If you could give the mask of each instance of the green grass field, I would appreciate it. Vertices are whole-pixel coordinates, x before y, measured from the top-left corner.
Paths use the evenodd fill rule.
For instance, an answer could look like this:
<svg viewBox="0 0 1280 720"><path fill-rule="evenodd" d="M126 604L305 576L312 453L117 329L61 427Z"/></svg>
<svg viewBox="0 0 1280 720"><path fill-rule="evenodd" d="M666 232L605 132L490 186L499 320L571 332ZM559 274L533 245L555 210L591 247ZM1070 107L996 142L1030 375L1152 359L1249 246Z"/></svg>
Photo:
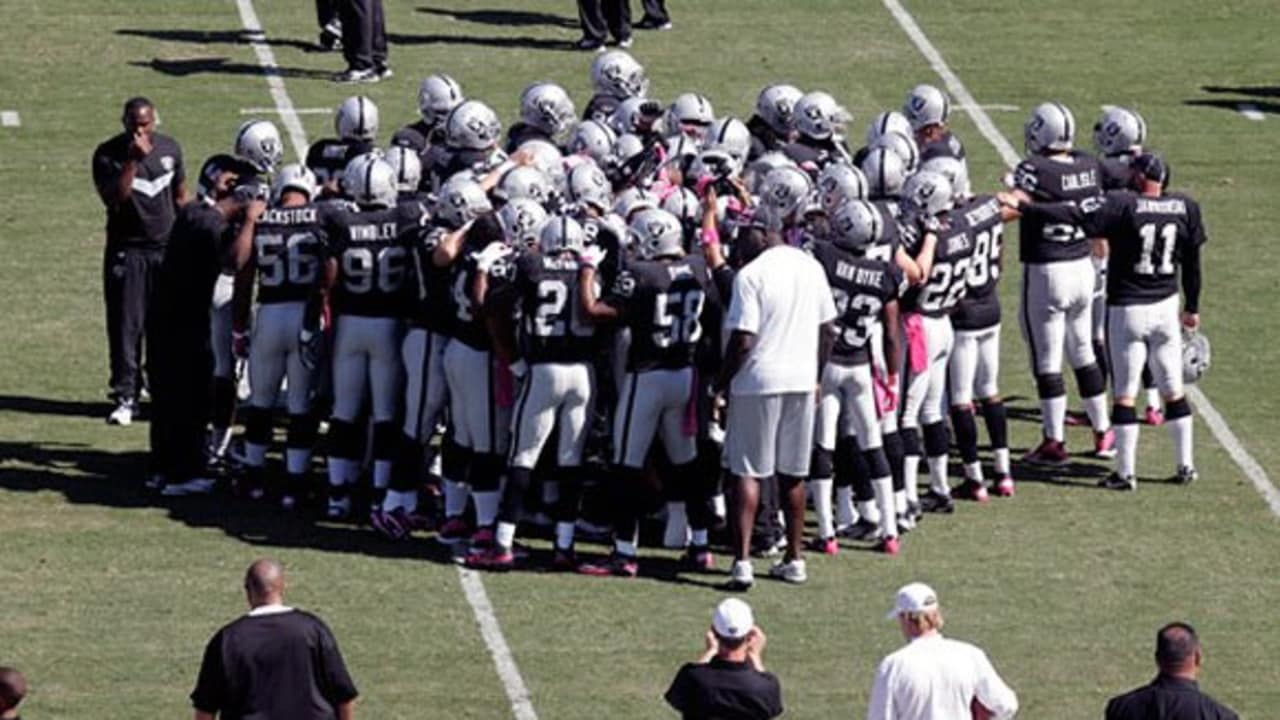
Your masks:
<svg viewBox="0 0 1280 720"><path fill-rule="evenodd" d="M119 105L130 94L150 95L193 168L209 153L228 151L243 108L273 106L233 1L9 0L0 7L0 110L18 110L22 126L0 128L0 331L0 663L23 667L34 688L25 715L50 718L183 717L204 642L216 628L242 611L240 572L255 555L276 555L292 573L291 603L319 612L333 625L362 694L362 718L506 718L510 708L452 567L427 537L390 545L363 528L314 523L247 506L158 501L140 492L147 426L105 427L106 356L100 292L102 213L88 174L94 145L118 130ZM981 643L1022 699L1022 717L1047 720L1098 717L1107 696L1150 679L1153 630L1172 618L1192 621L1208 645L1205 688L1249 718L1279 717L1280 523L1203 423L1196 423L1200 483L1180 488L1156 480L1172 473L1171 447L1162 429L1143 431L1139 493L1125 496L1092 488L1103 466L1082 459L1077 476L1021 483L1017 498L926 521L896 560L850 549L835 558L810 558L810 585L799 589L762 581L748 597L771 638L767 661L782 678L789 718L859 717L879 658L901 640L882 618L897 585L922 578L940 590L951 635ZM1133 105L1148 118L1152 144L1171 160L1175 184L1202 200L1209 231L1203 324L1215 343L1215 367L1201 387L1264 469L1278 464L1280 331L1274 323L1275 230L1268 221L1280 181L1275 169L1280 136L1280 46L1273 39L1273 2L990 2L911 2L909 9L980 103L1018 106L1018 112L990 111L1001 131L1018 145L1025 112L1049 97L1071 105L1085 133L1103 104ZM620 582L515 572L483 579L541 719L670 717L660 698L678 664L696 655L718 591L696 577L671 575ZM873 113L898 106L911 85L939 80L884 7L869 0L673 0L676 30L639 35L634 53L647 65L658 99L694 88L707 94L720 114L748 115L757 89L773 80L829 90L854 111L855 140ZM519 91L534 79L555 78L585 103L590 56L556 49L577 36L568 0L387 0L395 79L366 89L383 110L384 133L414 117L418 79L443 69L511 120ZM352 91L326 80L341 59L308 51L315 32L310 2L276 2L257 7L297 108L330 108ZM1037 439L1034 392L1015 322L1006 322L1002 386L1021 419L1012 423L1014 452ZM964 114L953 123L967 145L975 187L991 189L1002 171L998 155ZM301 116L310 138L329 133L329 115ZM1010 319L1019 271L1011 255L1004 290ZM1253 122L1234 110L1238 101L1253 102L1265 119ZM1069 443L1086 448L1086 432L1073 430Z"/></svg>

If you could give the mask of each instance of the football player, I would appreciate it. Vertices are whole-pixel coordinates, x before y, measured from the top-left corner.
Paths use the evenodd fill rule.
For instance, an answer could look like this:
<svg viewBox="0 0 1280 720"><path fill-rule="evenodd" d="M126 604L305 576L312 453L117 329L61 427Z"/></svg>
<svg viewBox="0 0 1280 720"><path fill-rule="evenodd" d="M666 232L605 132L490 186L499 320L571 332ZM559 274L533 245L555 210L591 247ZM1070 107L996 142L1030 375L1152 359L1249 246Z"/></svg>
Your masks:
<svg viewBox="0 0 1280 720"><path fill-rule="evenodd" d="M1099 483L1106 488L1131 491L1136 489L1136 453L1139 427L1134 406L1142 369L1149 360L1165 403L1176 458L1176 482L1187 484L1199 477L1194 467L1191 408L1184 394L1182 367L1182 331L1198 329L1201 282L1200 252L1206 238L1198 203L1183 193L1165 192L1169 167L1159 155L1145 152L1130 164L1133 191L1110 192L1102 203L1090 206L1066 204L1034 205L1024 209L1024 217L1042 214L1054 221L1081 222L1093 237L1105 238L1109 248L1107 281L1108 339L1115 382L1115 401L1111 414L1117 430L1118 457L1116 471ZM1182 289L1181 314L1179 318L1179 275Z"/></svg>
<svg viewBox="0 0 1280 720"><path fill-rule="evenodd" d="M452 78L445 74L433 74L423 80L418 93L418 103L420 119L396 131L391 140L392 145L410 148L418 153L423 161L429 147L444 143L444 124L449 114L465 100L461 86Z"/></svg>
<svg viewBox="0 0 1280 720"><path fill-rule="evenodd" d="M914 138L919 147L921 160L925 161L935 157L950 157L965 163L965 151L961 142L950 130L948 124L951 106L949 100L943 91L931 85L923 84L912 89L904 103L902 111L910 123Z"/></svg>
<svg viewBox="0 0 1280 720"><path fill-rule="evenodd" d="M802 96L795 104L794 111L796 139L783 148L783 153L813 177L830 162L851 160L851 156L844 144L844 130L851 117L847 110L838 104L832 96L825 92L815 91Z"/></svg>
<svg viewBox="0 0 1280 720"><path fill-rule="evenodd" d="M252 392L244 416L244 468L243 489L251 499L261 499L269 490L264 465L272 436L272 417L282 379L287 379L288 430L285 446L286 481L282 487L271 488L285 509L292 509L308 490L307 476L318 423L311 410L312 374L316 359L306 357L319 342L319 309L323 304L321 272L326 256L328 206L314 202L318 189L314 173L300 164L283 166L272 185L273 205L253 222L246 221L233 248L237 269L247 269L255 277L257 308L249 357ZM253 290L235 295L238 311L248 315Z"/></svg>
<svg viewBox="0 0 1280 720"><path fill-rule="evenodd" d="M678 219L664 210L643 210L634 216L628 228L638 259L630 262L603 299L597 299L595 266L604 254L597 249L586 253L578 297L586 319L599 323L617 323L630 329L625 379L613 422L613 464L616 470L615 521L615 546L613 555L604 563L582 565L581 571L589 574L635 576L637 568L639 513L644 504L644 468L654 439L659 436L672 469L666 483L684 502L692 534L684 562L695 569L708 570L714 566L707 536L715 518L711 510L712 482L698 471L696 416L691 416L697 386L694 369L695 353L702 335L711 279L702 258L684 253L683 230Z"/></svg>
<svg viewBox="0 0 1280 720"><path fill-rule="evenodd" d="M881 137L890 132L896 132L908 137L913 134L911 124L903 114L896 111L886 111L878 114L869 123L865 138L865 145L853 154L853 164L861 166L868 153Z"/></svg>
<svg viewBox="0 0 1280 720"><path fill-rule="evenodd" d="M326 199L341 197L339 181L350 161L356 157L373 151L379 126L379 112L377 106L366 96L359 95L346 98L338 107L334 119L334 126L337 137L321 139L313 142L308 151L305 164L314 173L321 188L321 197Z"/></svg>
<svg viewBox="0 0 1280 720"><path fill-rule="evenodd" d="M547 441L558 427L555 474L559 490L555 511L555 568L576 568L573 545L581 487L582 457L588 433L595 386L593 329L580 312L577 304L580 258L586 247L585 233L577 222L565 216L553 216L542 225L538 251L527 251L511 261L502 260L502 253L486 248L487 257L479 265L479 280L489 286L476 292L489 319L495 350L521 384L512 419L512 442L493 545L467 557L468 565L502 570L514 566L513 548L516 528L538 459ZM512 326L514 318L519 317L519 331ZM509 250L504 242L497 248Z"/></svg>
<svg viewBox="0 0 1280 720"><path fill-rule="evenodd" d="M1106 409L1105 377L1093 351L1091 327L1094 280L1090 240L1078 223L1052 221L1042 215L1022 219L1019 232L1020 256L1024 269L1020 320L1041 402L1043 442L1024 458L1030 463L1060 466L1068 461L1065 445L1066 390L1062 374L1063 353L1075 372L1077 384L1095 435L1095 455L1106 458L1115 457L1115 436ZM1025 127L1026 158L1014 169L1011 184L1039 202L1082 201L1097 198L1101 192L1097 159L1074 148L1075 122L1070 110L1058 103L1051 102L1038 105Z"/></svg>
<svg viewBox="0 0 1280 720"><path fill-rule="evenodd" d="M768 86L762 89L757 98L755 112L747 122L751 137L750 161L754 161L766 153L782 151L785 146L794 140L795 132L795 119L794 108L803 95L802 91L791 85L779 84Z"/></svg>
<svg viewBox="0 0 1280 720"><path fill-rule="evenodd" d="M352 511L350 491L360 472L361 431L355 423L369 397L373 424L372 450L374 490L386 490L390 484L397 434L393 423L398 409L403 370L399 354L404 310L402 288L408 268L409 245L420 225L421 209L416 203L398 203L394 169L377 155L365 154L354 159L343 174L342 185L353 205L332 214L325 229L330 242L325 274L335 326L332 363L334 400L329 427L329 518L347 518Z"/></svg>
<svg viewBox="0 0 1280 720"><path fill-rule="evenodd" d="M548 82L540 82L525 88L520 99L520 121L512 125L508 132L506 153L513 153L527 140L538 139L557 145L576 117L576 110L573 102L562 86Z"/></svg>
<svg viewBox="0 0 1280 720"><path fill-rule="evenodd" d="M863 200L853 199L839 206L832 214L830 242L815 242L811 251L827 273L839 315L835 322L836 336L831 359L823 371L815 428L815 441L810 483L818 524L816 550L833 555L837 549L832 503L833 477L841 474L842 486L853 487L855 456L860 453L867 469L861 474L870 481L870 492L861 487L860 496L873 496L879 512L878 550L895 555L899 549L892 472L884 449L872 375L870 342L878 336L882 341L887 367L899 368L901 348L898 297L906 282L896 264L867 257L866 250L881 241L885 222L876 208ZM897 386L896 372L887 379L890 386Z"/></svg>
<svg viewBox="0 0 1280 720"><path fill-rule="evenodd" d="M602 53L596 57L592 64L591 75L594 93L584 110L583 119L607 123L621 102L629 98L641 98L646 97L649 83L644 67L625 51L616 49Z"/></svg>
<svg viewBox="0 0 1280 720"><path fill-rule="evenodd" d="M709 131L715 120L714 108L705 96L692 92L679 95L668 109L666 126L668 134L673 135L677 134L692 139L697 147L701 147L706 140Z"/></svg>
<svg viewBox="0 0 1280 720"><path fill-rule="evenodd" d="M601 168L613 159L617 135L607 123L590 120L586 120L578 124L574 129L567 144L566 152L571 156L583 156L591 159Z"/></svg>
<svg viewBox="0 0 1280 720"><path fill-rule="evenodd" d="M496 167L506 160L506 155L498 147L502 126L496 114L488 105L476 100L467 100L456 106L445 122L445 144L434 144L428 149L423 161L422 190L430 192L437 192L446 181L462 171L486 172Z"/></svg>

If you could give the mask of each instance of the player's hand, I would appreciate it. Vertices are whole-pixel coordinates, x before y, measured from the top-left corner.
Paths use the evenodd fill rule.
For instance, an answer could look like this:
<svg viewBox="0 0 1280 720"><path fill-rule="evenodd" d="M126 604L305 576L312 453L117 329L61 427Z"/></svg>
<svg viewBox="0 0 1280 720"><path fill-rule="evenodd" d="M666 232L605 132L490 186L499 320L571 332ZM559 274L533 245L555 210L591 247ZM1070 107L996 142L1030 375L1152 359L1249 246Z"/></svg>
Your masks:
<svg viewBox="0 0 1280 720"><path fill-rule="evenodd" d="M132 141L129 147L129 152L130 156L136 159L143 159L152 152L153 148L151 137L141 131L135 131Z"/></svg>
<svg viewBox="0 0 1280 720"><path fill-rule="evenodd" d="M654 100L647 100L640 104L638 109L641 115L648 119L658 119L663 113L663 106L658 102Z"/></svg>
<svg viewBox="0 0 1280 720"><path fill-rule="evenodd" d="M250 332L239 330L233 330L231 347L234 357L243 360L248 359L250 352Z"/></svg>
<svg viewBox="0 0 1280 720"><path fill-rule="evenodd" d="M519 359L509 364L509 369L513 377L517 379L523 379L528 373L528 364L523 359Z"/></svg>
<svg viewBox="0 0 1280 720"><path fill-rule="evenodd" d="M246 210L246 220L256 222L265 212L268 206L266 200L261 198L254 198L249 203Z"/></svg>
<svg viewBox="0 0 1280 720"><path fill-rule="evenodd" d="M607 251L598 245L591 245L584 248L579 254L579 260L582 267L584 268L597 269L607 255Z"/></svg>
<svg viewBox="0 0 1280 720"><path fill-rule="evenodd" d="M480 272L488 273L493 266L500 260L512 254L512 249L503 242L496 241L491 243L478 253L473 253L472 256Z"/></svg>
<svg viewBox="0 0 1280 720"><path fill-rule="evenodd" d="M318 367L321 355L323 334L318 330L311 330L304 328L299 333L298 339L300 355L300 361L307 370L314 370Z"/></svg>
<svg viewBox="0 0 1280 720"><path fill-rule="evenodd" d="M1181 318L1183 326L1189 330L1193 331L1198 330L1200 323L1200 318L1198 313L1183 312Z"/></svg>

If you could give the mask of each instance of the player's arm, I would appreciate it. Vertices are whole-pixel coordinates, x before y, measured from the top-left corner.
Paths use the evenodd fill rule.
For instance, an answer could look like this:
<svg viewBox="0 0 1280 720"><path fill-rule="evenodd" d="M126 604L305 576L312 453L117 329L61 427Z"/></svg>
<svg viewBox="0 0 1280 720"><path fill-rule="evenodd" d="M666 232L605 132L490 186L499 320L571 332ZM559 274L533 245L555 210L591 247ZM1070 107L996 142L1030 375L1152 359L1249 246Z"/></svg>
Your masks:
<svg viewBox="0 0 1280 720"><path fill-rule="evenodd" d="M209 713L199 710L194 710L194 720L215 720L215 714Z"/></svg>
<svg viewBox="0 0 1280 720"><path fill-rule="evenodd" d="M718 197L713 183L708 185L704 197L704 210L700 234L700 242L707 265L713 273L727 263L720 240L717 217Z"/></svg>
<svg viewBox="0 0 1280 720"><path fill-rule="evenodd" d="M1199 305L1202 283L1201 257L1201 246L1192 240L1183 251L1181 261L1181 280L1183 292L1183 304L1182 321L1184 326L1193 330L1199 327Z"/></svg>
<svg viewBox="0 0 1280 720"><path fill-rule="evenodd" d="M255 275L255 268L253 263L248 263L243 267L238 269L235 274L232 302L232 325L235 332L243 333L247 331L250 326L250 321Z"/></svg>
<svg viewBox="0 0 1280 720"><path fill-rule="evenodd" d="M435 266L443 268L452 265L460 255L464 241L475 221L470 221L456 230L446 233L437 245L432 254L432 262Z"/></svg>
<svg viewBox="0 0 1280 720"><path fill-rule="evenodd" d="M936 249L937 241L937 237L935 233L931 232L925 232L920 251L916 259L916 263L919 269L919 278L912 284L922 284L927 280L932 272Z"/></svg>
<svg viewBox="0 0 1280 720"><path fill-rule="evenodd" d="M894 254L895 263L902 272L908 283L912 285L922 283L926 277L919 264L901 245L898 245Z"/></svg>
<svg viewBox="0 0 1280 720"><path fill-rule="evenodd" d="M338 272L338 260L334 257L330 257L325 262L322 273L315 286L314 292L310 296L305 307L303 325L304 330L318 331L320 327L320 320L330 292L337 282Z"/></svg>
<svg viewBox="0 0 1280 720"><path fill-rule="evenodd" d="M266 208L266 203L260 199L254 199L249 204L243 221L230 249L230 258L231 266L238 272L247 266L252 256L256 225Z"/></svg>
<svg viewBox="0 0 1280 720"><path fill-rule="evenodd" d="M900 316L900 308L897 299L888 300L883 306L881 319L883 327L882 342L885 362L890 374L889 380L892 387L897 387L897 368L901 367L903 343Z"/></svg>
<svg viewBox="0 0 1280 720"><path fill-rule="evenodd" d="M348 701L337 705L338 720L351 720L355 717L354 708L354 701Z"/></svg>
<svg viewBox="0 0 1280 720"><path fill-rule="evenodd" d="M578 299L585 319L592 323L605 323L618 320L621 316L621 310L597 297L596 288L597 270L592 266L585 265L579 270Z"/></svg>

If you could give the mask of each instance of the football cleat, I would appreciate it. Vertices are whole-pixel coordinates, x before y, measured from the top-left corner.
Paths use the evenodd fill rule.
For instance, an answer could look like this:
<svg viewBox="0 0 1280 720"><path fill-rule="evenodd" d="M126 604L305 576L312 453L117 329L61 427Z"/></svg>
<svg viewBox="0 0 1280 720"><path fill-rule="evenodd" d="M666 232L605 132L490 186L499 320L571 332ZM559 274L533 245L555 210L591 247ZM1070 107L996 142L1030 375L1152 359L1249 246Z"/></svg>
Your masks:
<svg viewBox="0 0 1280 720"><path fill-rule="evenodd" d="M468 567L496 571L504 571L514 569L516 558L511 548L507 548L495 543L484 550L468 554L465 563Z"/></svg>
<svg viewBox="0 0 1280 720"><path fill-rule="evenodd" d="M326 510L326 517L331 520L343 520L348 518L351 513L351 499L348 497L337 497L333 498L329 498Z"/></svg>
<svg viewBox="0 0 1280 720"><path fill-rule="evenodd" d="M334 75L333 81L342 84L369 83L376 83L379 79L377 72L373 69L362 69L350 68Z"/></svg>
<svg viewBox="0 0 1280 720"><path fill-rule="evenodd" d="M804 584L807 580L806 562L803 559L797 558L789 561L784 560L774 564L769 571L769 577L776 579L792 584Z"/></svg>
<svg viewBox="0 0 1280 720"><path fill-rule="evenodd" d="M837 555L839 552L839 546L835 537L823 538L814 537L807 544L808 549L814 552L827 555Z"/></svg>
<svg viewBox="0 0 1280 720"><path fill-rule="evenodd" d="M955 496L960 498L969 499L981 503L987 503L989 500L989 493L985 484L978 480L966 479L955 491Z"/></svg>
<svg viewBox="0 0 1280 720"><path fill-rule="evenodd" d="M1098 483L1098 486L1108 489L1122 491L1135 491L1137 488L1137 480L1132 476L1122 476L1114 471Z"/></svg>
<svg viewBox="0 0 1280 720"><path fill-rule="evenodd" d="M1087 414L1080 412L1067 412L1064 418L1064 423L1066 427L1086 427L1091 426Z"/></svg>
<svg viewBox="0 0 1280 720"><path fill-rule="evenodd" d="M1185 485L1190 484L1198 479L1198 472L1192 466L1180 466L1174 479L1176 484Z"/></svg>
<svg viewBox="0 0 1280 720"><path fill-rule="evenodd" d="M1115 429L1108 429L1107 431L1095 433L1095 456L1102 459L1112 459L1117 455L1116 444Z"/></svg>
<svg viewBox="0 0 1280 720"><path fill-rule="evenodd" d="M370 517L370 523L378 533L391 540L401 540L409 536L411 529L406 513L403 508L397 508L389 512L385 512L380 509L372 510Z"/></svg>
<svg viewBox="0 0 1280 720"><path fill-rule="evenodd" d="M162 496L171 497L205 494L212 492L216 484L215 480L210 478L195 478L186 482L166 485L161 492Z"/></svg>
<svg viewBox="0 0 1280 720"><path fill-rule="evenodd" d="M552 569L557 571L568 572L573 572L577 570L579 564L575 552L572 548L566 549L556 548L553 555L552 564Z"/></svg>
<svg viewBox="0 0 1280 720"><path fill-rule="evenodd" d="M955 505L951 496L939 493L931 489L925 495L921 497L921 509L925 512L944 514L954 513Z"/></svg>
<svg viewBox="0 0 1280 720"><path fill-rule="evenodd" d="M477 554L487 550L495 546L495 529L491 526L486 527L481 527L475 530L470 539L468 554Z"/></svg>
<svg viewBox="0 0 1280 720"><path fill-rule="evenodd" d="M915 529L917 525L917 520L911 514L902 514L897 516L896 521L897 527L900 532L904 534L908 533Z"/></svg>
<svg viewBox="0 0 1280 720"><path fill-rule="evenodd" d="M842 529L836 532L838 536L853 540L869 540L874 538L879 532L879 525L868 521L864 518L860 518L857 522Z"/></svg>
<svg viewBox="0 0 1280 720"><path fill-rule="evenodd" d="M1063 442L1046 438L1036 449L1024 456L1023 460L1028 463L1045 466L1060 466L1066 464L1069 459Z"/></svg>
<svg viewBox="0 0 1280 720"><path fill-rule="evenodd" d="M582 574L597 577L606 577L613 576L627 578L635 578L638 574L638 563L635 557L624 555L615 551L604 562L584 562L577 567L577 571Z"/></svg>
<svg viewBox="0 0 1280 720"><path fill-rule="evenodd" d="M900 553L901 543L898 537L891 536L891 537L882 538L874 547L875 551L883 553L894 557Z"/></svg>
<svg viewBox="0 0 1280 720"><path fill-rule="evenodd" d="M924 512L920 502L907 500L907 516L917 523L923 519Z"/></svg>
<svg viewBox="0 0 1280 720"><path fill-rule="evenodd" d="M996 495L1000 497L1013 497L1015 493L1015 483L1011 476L1003 476L997 483L995 487Z"/></svg>
<svg viewBox="0 0 1280 720"><path fill-rule="evenodd" d="M741 591L745 591L751 588L754 584L754 569L750 560L735 560L731 568L730 579L726 585L727 589Z"/></svg>
<svg viewBox="0 0 1280 720"><path fill-rule="evenodd" d="M470 538L472 533L470 525L464 518L460 517L455 517L447 518L437 533L436 540L443 544L451 545L464 542Z"/></svg>
<svg viewBox="0 0 1280 720"><path fill-rule="evenodd" d="M1146 408L1144 420L1146 424L1152 426L1160 426L1164 424L1165 418L1163 411L1159 407L1150 406Z"/></svg>
<svg viewBox="0 0 1280 720"><path fill-rule="evenodd" d="M137 410L137 405L135 401L126 399L119 402L106 419L107 424L125 427L131 425Z"/></svg>
<svg viewBox="0 0 1280 720"><path fill-rule="evenodd" d="M712 572L715 568L715 559L713 554L707 546L700 546L690 545L680 557L680 564L687 569L697 572Z"/></svg>

